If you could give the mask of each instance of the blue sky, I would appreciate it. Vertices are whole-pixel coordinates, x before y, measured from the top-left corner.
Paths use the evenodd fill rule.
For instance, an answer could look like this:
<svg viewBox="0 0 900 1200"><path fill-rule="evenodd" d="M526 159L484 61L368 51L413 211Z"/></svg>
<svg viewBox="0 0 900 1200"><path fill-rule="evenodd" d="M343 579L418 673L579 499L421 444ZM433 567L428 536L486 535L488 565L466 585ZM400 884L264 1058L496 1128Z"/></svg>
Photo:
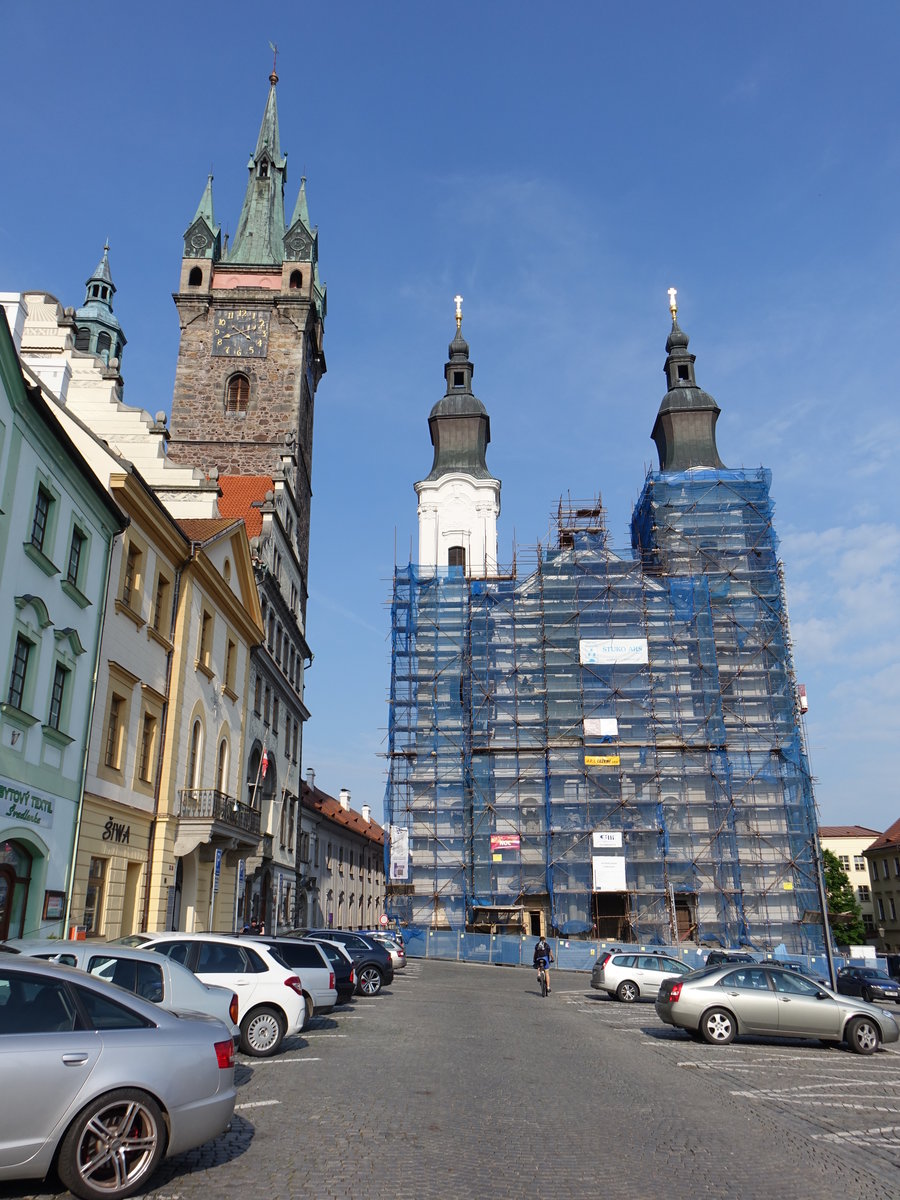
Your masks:
<svg viewBox="0 0 900 1200"><path fill-rule="evenodd" d="M4 8L3 200L0 210L0 290L44 289L75 306L108 237L118 313L126 335L126 400L153 413L170 405L179 331L174 307L182 240L212 168L217 221L233 234L268 88L271 40L278 43L278 104L291 207L304 172L330 308L324 337L328 371L317 393L308 637L317 657L308 675L304 760L324 788L381 811L390 660L390 579L394 561L406 562L417 531L414 483L431 468L427 413L441 393L456 292L461 292L478 393L492 417L488 465L502 481L501 560L545 537L559 497L604 498L613 545L627 546L630 509L656 453L649 434L663 393L668 286L679 288L679 319L697 356L697 379L720 403L719 452L727 466L770 466L791 611L798 677L810 691L809 740L822 821L885 827L900 816L896 773L900 687L900 523L885 490L900 438L896 393L900 287L900 138L897 57L900 11L895 4L539 3L238 4L72 5L52 2Z"/></svg>

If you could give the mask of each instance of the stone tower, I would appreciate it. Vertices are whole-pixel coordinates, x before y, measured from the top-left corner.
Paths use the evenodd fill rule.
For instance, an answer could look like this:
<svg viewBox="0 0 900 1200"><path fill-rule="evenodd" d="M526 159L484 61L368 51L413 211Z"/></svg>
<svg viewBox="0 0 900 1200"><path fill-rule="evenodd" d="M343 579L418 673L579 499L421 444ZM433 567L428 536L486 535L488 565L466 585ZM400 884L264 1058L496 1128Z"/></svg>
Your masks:
<svg viewBox="0 0 900 1200"><path fill-rule="evenodd" d="M179 291L174 294L181 330L170 424L169 456L176 462L227 475L273 475L282 470L285 454L296 460L296 490L299 510L298 551L304 574L307 562L314 402L318 382L326 370L322 344L327 294L318 276L318 233L310 226L304 178L289 223L285 221L286 156L281 153L276 96L277 75L273 72L257 144L248 164L249 180L233 245L224 247L213 211L211 175L194 217L185 234Z"/></svg>
<svg viewBox="0 0 900 1200"><path fill-rule="evenodd" d="M446 394L431 408L429 428L434 451L432 469L426 478L414 485L419 499L419 566L423 569L462 567L467 577L484 577L497 575L497 520L500 510L500 481L492 476L485 461L486 447L490 440L490 419L483 403L472 392L473 365L469 356L469 347L461 333L461 297L457 298L457 332L449 347L449 359L445 366Z"/></svg>

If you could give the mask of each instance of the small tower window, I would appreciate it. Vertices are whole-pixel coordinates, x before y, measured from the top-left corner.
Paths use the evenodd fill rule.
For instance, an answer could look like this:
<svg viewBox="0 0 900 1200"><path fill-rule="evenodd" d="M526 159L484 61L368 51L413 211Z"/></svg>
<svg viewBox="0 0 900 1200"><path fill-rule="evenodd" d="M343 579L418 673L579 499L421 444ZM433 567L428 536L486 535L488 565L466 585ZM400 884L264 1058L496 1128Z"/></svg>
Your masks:
<svg viewBox="0 0 900 1200"><path fill-rule="evenodd" d="M90 329L86 327L81 327L76 329L75 342L75 350L88 351L90 348Z"/></svg>
<svg viewBox="0 0 900 1200"><path fill-rule="evenodd" d="M101 297L104 301L108 299L108 289L105 287L101 287Z"/></svg>
<svg viewBox="0 0 900 1200"><path fill-rule="evenodd" d="M684 381L689 381L689 367L685 364L678 364L678 379Z"/></svg>
<svg viewBox="0 0 900 1200"><path fill-rule="evenodd" d="M465 548L461 546L454 546L449 548L448 555L448 563L449 567L460 567L465 572L466 560L466 555Z"/></svg>
<svg viewBox="0 0 900 1200"><path fill-rule="evenodd" d="M259 166L259 178L264 179L268 178L268 162L264 159Z"/></svg>
<svg viewBox="0 0 900 1200"><path fill-rule="evenodd" d="M227 386L225 412L230 413L242 413L247 411L250 395L250 381L246 375L239 373L230 378Z"/></svg>
<svg viewBox="0 0 900 1200"><path fill-rule="evenodd" d="M92 297L99 297L100 289L99 284L94 284L92 288Z"/></svg>
<svg viewBox="0 0 900 1200"><path fill-rule="evenodd" d="M302 288L302 273L298 269L291 272L289 284L291 289L298 289Z"/></svg>
<svg viewBox="0 0 900 1200"><path fill-rule="evenodd" d="M191 269L189 274L188 285L194 287L202 286L203 278L202 268L196 266Z"/></svg>
<svg viewBox="0 0 900 1200"><path fill-rule="evenodd" d="M104 355L108 358L111 345L111 337L109 333L104 331L99 334L97 340L97 354Z"/></svg>
<svg viewBox="0 0 900 1200"><path fill-rule="evenodd" d="M453 384L454 388L464 388L465 384L465 373L462 371L453 371Z"/></svg>

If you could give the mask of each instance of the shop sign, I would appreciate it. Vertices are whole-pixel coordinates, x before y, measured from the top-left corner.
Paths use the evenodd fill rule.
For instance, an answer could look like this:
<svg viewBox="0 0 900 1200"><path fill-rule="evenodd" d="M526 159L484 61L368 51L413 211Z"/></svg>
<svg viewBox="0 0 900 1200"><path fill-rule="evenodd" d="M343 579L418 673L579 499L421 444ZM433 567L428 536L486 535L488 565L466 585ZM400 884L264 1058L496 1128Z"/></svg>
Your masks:
<svg viewBox="0 0 900 1200"><path fill-rule="evenodd" d="M55 798L30 788L24 787L15 781L0 777L0 815L8 819L17 820L27 824L48 828L53 824Z"/></svg>
<svg viewBox="0 0 900 1200"><path fill-rule="evenodd" d="M114 822L111 816L105 824L102 836L102 841L113 841L119 844L130 844L130 825Z"/></svg>

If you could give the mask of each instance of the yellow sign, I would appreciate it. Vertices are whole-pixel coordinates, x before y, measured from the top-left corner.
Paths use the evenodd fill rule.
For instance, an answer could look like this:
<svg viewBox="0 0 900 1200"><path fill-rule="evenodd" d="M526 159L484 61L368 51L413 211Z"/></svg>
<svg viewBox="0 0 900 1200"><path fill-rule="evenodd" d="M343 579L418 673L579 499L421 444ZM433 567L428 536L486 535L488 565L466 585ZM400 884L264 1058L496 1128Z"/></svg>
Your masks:
<svg viewBox="0 0 900 1200"><path fill-rule="evenodd" d="M620 764L620 756L616 754L614 755L585 755L585 765L602 766L616 766Z"/></svg>
<svg viewBox="0 0 900 1200"><path fill-rule="evenodd" d="M492 862L503 862L502 855L503 854L495 853L492 856Z"/></svg>
<svg viewBox="0 0 900 1200"><path fill-rule="evenodd" d="M783 890L793 890L794 886L792 881L783 881Z"/></svg>

